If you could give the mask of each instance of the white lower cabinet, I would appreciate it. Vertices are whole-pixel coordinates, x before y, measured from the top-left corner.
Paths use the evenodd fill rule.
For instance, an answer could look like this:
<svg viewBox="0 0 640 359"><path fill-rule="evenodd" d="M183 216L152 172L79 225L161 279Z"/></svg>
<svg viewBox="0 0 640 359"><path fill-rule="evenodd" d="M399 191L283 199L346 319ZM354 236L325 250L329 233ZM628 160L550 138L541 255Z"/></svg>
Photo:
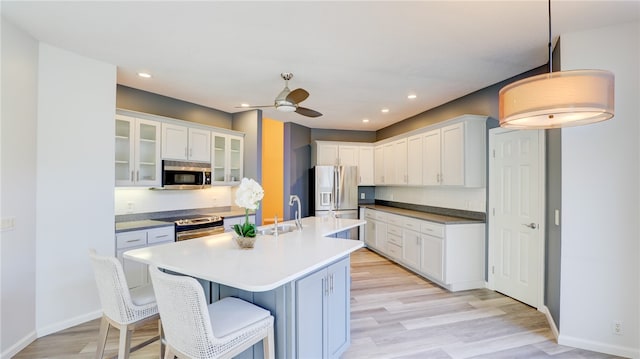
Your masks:
<svg viewBox="0 0 640 359"><path fill-rule="evenodd" d="M421 250L422 258L420 266L420 271L437 281L444 282L443 273L443 259L444 255L443 248L443 239L429 235L423 234L421 236L422 242L422 246Z"/></svg>
<svg viewBox="0 0 640 359"><path fill-rule="evenodd" d="M364 226L364 234L363 236L366 247L370 247L377 248L376 235L376 226L377 224L375 218L375 212L369 209L364 209L364 214L363 218L365 219L366 223Z"/></svg>
<svg viewBox="0 0 640 359"><path fill-rule="evenodd" d="M422 244L422 239L420 233L412 230L403 229L403 234L402 239L403 243L402 250L402 262L407 266L415 270L421 270Z"/></svg>
<svg viewBox="0 0 640 359"><path fill-rule="evenodd" d="M367 246L403 266L427 278L452 291L464 290L484 287L485 259L485 223L442 224L374 210L368 208L365 217L369 226L370 218L375 218L375 238L369 231L370 226L365 228L365 241L369 240Z"/></svg>
<svg viewBox="0 0 640 359"><path fill-rule="evenodd" d="M139 262L128 260L123 257L124 252L134 249L175 241L175 229L173 225L170 226L143 230L116 233L116 255L122 266L129 288L133 288L151 283L148 274L148 265Z"/></svg>
<svg viewBox="0 0 640 359"><path fill-rule="evenodd" d="M223 226L226 233L227 232L232 231L235 224L243 224L245 221L245 216L240 216L236 217L232 217L224 218L223 222ZM249 215L249 222L255 224L256 220L255 215Z"/></svg>
<svg viewBox="0 0 640 359"><path fill-rule="evenodd" d="M297 358L338 358L347 348L350 342L350 272L349 259L347 258L311 274L306 277L296 281L295 286L296 315L295 326L297 342L296 347Z"/></svg>

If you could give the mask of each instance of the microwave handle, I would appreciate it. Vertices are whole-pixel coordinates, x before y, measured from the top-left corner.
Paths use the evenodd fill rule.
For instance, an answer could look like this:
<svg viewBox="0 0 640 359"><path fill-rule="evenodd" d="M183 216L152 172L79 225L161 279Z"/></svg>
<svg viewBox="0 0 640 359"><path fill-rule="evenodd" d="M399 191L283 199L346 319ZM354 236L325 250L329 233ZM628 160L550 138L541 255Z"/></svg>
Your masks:
<svg viewBox="0 0 640 359"><path fill-rule="evenodd" d="M204 187L206 180L206 171L203 171L202 174L202 181L201 185Z"/></svg>

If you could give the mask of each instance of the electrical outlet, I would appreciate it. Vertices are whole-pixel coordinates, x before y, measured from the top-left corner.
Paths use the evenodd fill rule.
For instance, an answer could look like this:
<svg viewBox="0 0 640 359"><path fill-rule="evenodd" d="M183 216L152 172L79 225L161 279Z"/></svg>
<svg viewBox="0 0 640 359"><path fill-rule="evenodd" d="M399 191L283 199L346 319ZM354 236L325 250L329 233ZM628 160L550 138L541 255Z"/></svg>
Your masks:
<svg viewBox="0 0 640 359"><path fill-rule="evenodd" d="M133 213L134 211L135 206L133 202L129 201L127 203L127 213Z"/></svg>
<svg viewBox="0 0 640 359"><path fill-rule="evenodd" d="M361 193L360 194L360 199L365 199L365 193L363 192Z"/></svg>
<svg viewBox="0 0 640 359"><path fill-rule="evenodd" d="M612 328L613 334L618 335L623 335L623 323L620 321L614 321L612 324Z"/></svg>

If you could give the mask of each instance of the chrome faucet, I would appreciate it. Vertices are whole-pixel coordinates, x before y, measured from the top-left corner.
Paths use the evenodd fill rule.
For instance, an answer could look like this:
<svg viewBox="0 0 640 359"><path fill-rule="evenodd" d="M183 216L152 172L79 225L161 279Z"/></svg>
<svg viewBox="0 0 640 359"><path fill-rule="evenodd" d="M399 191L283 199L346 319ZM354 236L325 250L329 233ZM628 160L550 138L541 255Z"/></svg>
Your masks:
<svg viewBox="0 0 640 359"><path fill-rule="evenodd" d="M292 195L290 196L289 205L293 206L294 202L297 202L297 210L295 213L295 221L296 227L298 230L302 230L303 228L301 221L301 203L299 197L296 195Z"/></svg>

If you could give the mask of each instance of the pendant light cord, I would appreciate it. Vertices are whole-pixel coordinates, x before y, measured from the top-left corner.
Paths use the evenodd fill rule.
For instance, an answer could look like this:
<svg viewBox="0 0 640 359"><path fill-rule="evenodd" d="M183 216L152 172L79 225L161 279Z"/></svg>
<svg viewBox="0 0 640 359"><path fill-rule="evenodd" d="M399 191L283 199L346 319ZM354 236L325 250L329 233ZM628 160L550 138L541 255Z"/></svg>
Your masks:
<svg viewBox="0 0 640 359"><path fill-rule="evenodd" d="M553 69L552 64L552 43L551 22L551 0L548 0L548 24L549 40L548 44L549 58L549 73L552 73Z"/></svg>

